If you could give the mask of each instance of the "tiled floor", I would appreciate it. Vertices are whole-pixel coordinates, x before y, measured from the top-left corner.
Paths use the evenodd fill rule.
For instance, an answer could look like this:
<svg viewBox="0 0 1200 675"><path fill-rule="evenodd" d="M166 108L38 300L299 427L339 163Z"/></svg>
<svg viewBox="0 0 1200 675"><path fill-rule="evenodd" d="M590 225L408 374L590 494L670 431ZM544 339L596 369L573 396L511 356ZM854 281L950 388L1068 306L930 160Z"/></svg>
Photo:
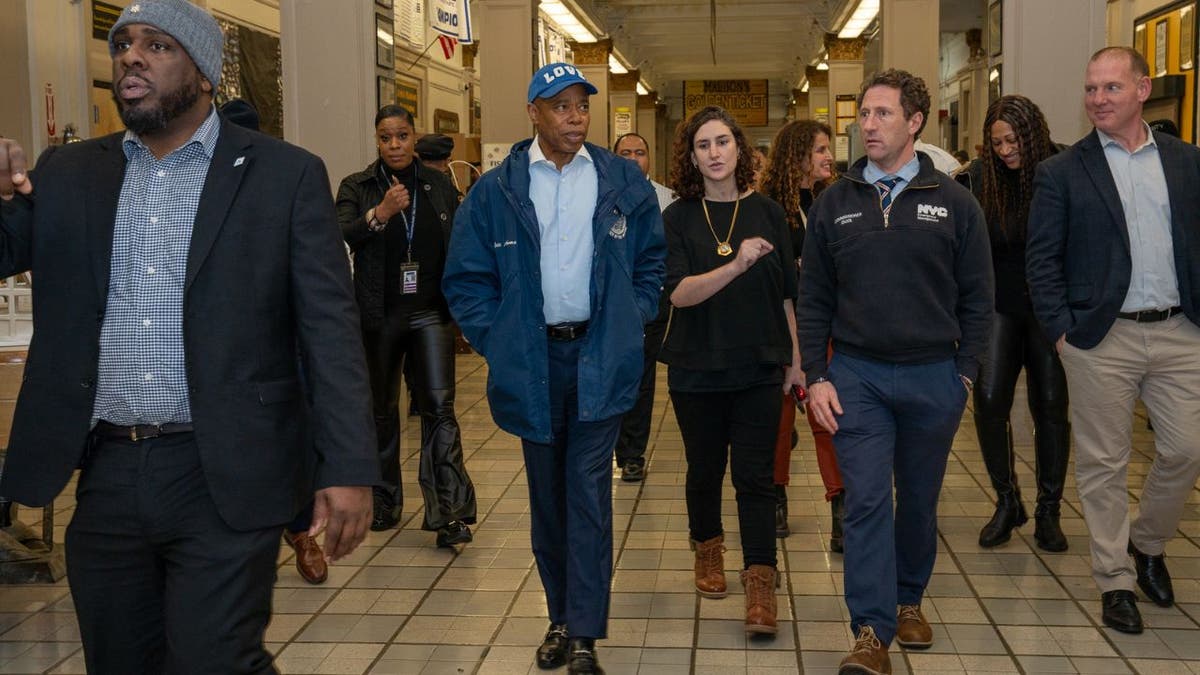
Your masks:
<svg viewBox="0 0 1200 675"><path fill-rule="evenodd" d="M285 547L267 640L283 673L510 674L537 672L532 653L546 626L545 609L529 546L527 497L518 439L496 430L483 395L486 368L477 356L459 356L458 407L470 472L478 492L480 517L474 541L458 554L434 548L434 534L421 531L415 457L404 464L407 500L402 530L373 534L353 556L334 567L325 585L309 586L299 578ZM1187 506L1180 534L1168 548L1179 606L1167 610L1140 603L1149 628L1140 636L1123 635L1100 627L1098 594L1089 575L1086 538L1073 481L1069 477L1063 523L1072 547L1064 554L1047 554L1033 547L1031 524L998 550L980 550L975 538L993 508L969 413L956 439L941 502L939 558L924 606L935 632L935 646L923 652L892 650L896 673L1200 673L1200 516L1195 495ZM613 482L616 561L609 638L600 643L601 662L611 674L738 673L832 673L851 641L841 594L841 558L827 551L828 513L807 432L792 460L791 536L779 543L784 586L780 600L780 633L773 641L746 641L740 623L743 600L735 573L740 561L732 488L725 495L730 597L720 600L699 599L692 591L683 494L684 464L679 432L660 385L645 483ZM0 588L0 673L82 673L83 663L66 582L52 586ZM1153 435L1139 430L1129 476L1135 494L1147 469ZM1033 473L1027 421L1018 419L1020 481L1030 486ZM58 500L56 518L59 541L73 504L69 493ZM416 425L406 425L405 451L415 449ZM23 520L36 522L38 511L23 510ZM1141 412L1135 427L1146 428Z"/></svg>

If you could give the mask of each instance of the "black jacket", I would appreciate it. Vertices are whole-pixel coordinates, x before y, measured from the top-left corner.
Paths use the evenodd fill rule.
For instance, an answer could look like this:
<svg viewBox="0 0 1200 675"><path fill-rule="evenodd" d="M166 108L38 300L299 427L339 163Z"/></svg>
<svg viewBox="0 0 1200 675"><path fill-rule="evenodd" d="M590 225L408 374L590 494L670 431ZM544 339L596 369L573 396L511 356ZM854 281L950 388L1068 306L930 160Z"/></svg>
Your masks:
<svg viewBox="0 0 1200 675"><path fill-rule="evenodd" d="M366 221L366 213L382 200L384 192L379 181L379 159L360 172L353 173L342 180L338 190L336 206L338 220L345 240L354 255L354 286L364 328L371 329L381 327L384 317L386 245L383 232L371 232ZM456 210L461 197L447 176L421 164L418 159L414 159L417 180L421 194L417 207L432 206L442 227L444 245L448 249L451 231ZM401 226L398 213L388 226Z"/></svg>
<svg viewBox="0 0 1200 675"><path fill-rule="evenodd" d="M895 200L885 224L876 187L863 181L865 157L818 197L809 214L800 284L797 320L803 367L809 381L825 374L827 341L832 337L835 351L891 363L927 363L954 357L960 374L974 379L978 369L978 357L989 341L993 311L993 281L987 230L980 207L968 190L934 168L928 156L919 152L920 172Z"/></svg>
<svg viewBox="0 0 1200 675"><path fill-rule="evenodd" d="M1039 164L1028 226L1027 272L1034 309L1047 337L1055 342L1063 334L1072 345L1087 350L1099 344L1114 323L1127 294L1132 272L1129 233L1120 197L1095 130L1066 151ZM1188 319L1200 326L1200 211L1194 206L1200 182L1200 149L1167 135L1154 133L1170 198L1173 252L1181 305Z"/></svg>
<svg viewBox="0 0 1200 675"><path fill-rule="evenodd" d="M204 475L221 516L233 529L257 529L287 523L312 496L304 465L314 462L316 487L370 485L379 480L366 367L346 259L339 238L322 160L297 147L224 121L203 189L188 250L183 303L183 334L192 417ZM47 150L32 173L34 195L0 203L0 277L32 269L35 328L16 409L1 493L22 503L41 507L59 494L83 456L93 411L101 329L107 304L113 230L126 163L121 133Z"/></svg>

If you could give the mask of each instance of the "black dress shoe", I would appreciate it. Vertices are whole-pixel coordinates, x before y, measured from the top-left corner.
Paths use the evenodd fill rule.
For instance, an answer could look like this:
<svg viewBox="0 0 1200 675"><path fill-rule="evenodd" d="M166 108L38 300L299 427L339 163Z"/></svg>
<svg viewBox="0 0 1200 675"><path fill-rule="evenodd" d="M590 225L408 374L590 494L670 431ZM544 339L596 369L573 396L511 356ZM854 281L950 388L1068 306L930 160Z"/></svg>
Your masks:
<svg viewBox="0 0 1200 675"><path fill-rule="evenodd" d="M401 507L388 495L382 491L376 490L373 494L373 517L370 526L371 531L384 531L394 528L400 521Z"/></svg>
<svg viewBox="0 0 1200 675"><path fill-rule="evenodd" d="M1068 542L1061 529L1059 512L1043 512L1039 509L1035 514L1035 527L1034 538L1038 547L1049 552L1062 552L1068 550Z"/></svg>
<svg viewBox="0 0 1200 675"><path fill-rule="evenodd" d="M551 624L542 643L537 649L536 660L539 669L555 669L567 662L568 636L566 624Z"/></svg>
<svg viewBox="0 0 1200 675"><path fill-rule="evenodd" d="M639 482L643 480L645 476L645 468L642 462L635 460L626 460L622 466L622 472L621 479L625 482Z"/></svg>
<svg viewBox="0 0 1200 675"><path fill-rule="evenodd" d="M593 638L570 638L568 653L569 651L568 670L569 675L604 675L604 670L599 666Z"/></svg>
<svg viewBox="0 0 1200 675"><path fill-rule="evenodd" d="M438 530L436 542L438 547L451 547L455 545L468 543L472 541L473 536L468 526L460 520L454 520Z"/></svg>
<svg viewBox="0 0 1200 675"><path fill-rule="evenodd" d="M1130 590L1116 590L1102 593L1102 618L1104 625L1123 633L1138 634L1143 633L1143 624L1141 616L1136 604L1136 595Z"/></svg>
<svg viewBox="0 0 1200 675"><path fill-rule="evenodd" d="M1138 586L1149 599L1156 604L1163 607L1171 607L1174 602L1173 588L1170 576L1165 564L1165 555L1150 555L1142 553L1130 541L1128 545L1128 552L1133 558L1137 575Z"/></svg>

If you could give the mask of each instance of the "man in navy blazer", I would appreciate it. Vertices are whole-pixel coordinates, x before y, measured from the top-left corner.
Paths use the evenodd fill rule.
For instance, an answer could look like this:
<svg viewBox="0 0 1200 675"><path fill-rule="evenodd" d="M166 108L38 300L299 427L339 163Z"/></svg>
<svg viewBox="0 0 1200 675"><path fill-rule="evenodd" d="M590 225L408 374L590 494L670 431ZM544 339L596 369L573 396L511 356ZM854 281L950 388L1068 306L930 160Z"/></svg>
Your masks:
<svg viewBox="0 0 1200 675"><path fill-rule="evenodd" d="M1163 552L1177 529L1184 506L1200 473L1200 250L1200 212L1194 206L1200 186L1200 149L1170 136L1151 132L1141 112L1150 92L1149 68L1140 53L1124 47L1107 47L1092 55L1085 78L1085 109L1096 130L1067 150L1039 164L1028 226L1027 272L1034 308L1048 338L1057 345L1069 383L1078 490L1091 541L1092 575L1102 593L1103 623L1122 632L1139 633L1144 629L1133 591L1135 584L1156 604L1170 607L1174 598ZM1131 523L1128 515L1127 468L1131 455L1131 411L1137 398L1145 402L1155 429L1155 455L1139 499L1139 513Z"/></svg>
<svg viewBox="0 0 1200 675"><path fill-rule="evenodd" d="M109 34L114 94L128 132L48 150L30 174L23 149L11 140L0 143L0 277L32 269L34 328L0 493L31 506L50 503L79 466L75 513L65 535L68 573L89 673L275 673L262 639L268 620L282 528L313 495L307 466L313 466L316 496L312 535L324 528L327 554L336 560L363 540L371 515L371 486L379 477L359 321L326 173L321 160L298 148L220 119L211 101L220 76L223 37L211 15L185 0L141 0L126 7Z"/></svg>

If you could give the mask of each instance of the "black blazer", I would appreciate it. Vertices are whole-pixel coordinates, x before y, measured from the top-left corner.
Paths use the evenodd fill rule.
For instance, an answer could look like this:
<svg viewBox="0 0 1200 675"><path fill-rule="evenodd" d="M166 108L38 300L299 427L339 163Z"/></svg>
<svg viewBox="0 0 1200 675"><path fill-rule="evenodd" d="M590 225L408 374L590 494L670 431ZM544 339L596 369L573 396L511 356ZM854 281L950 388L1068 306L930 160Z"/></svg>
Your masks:
<svg viewBox="0 0 1200 675"><path fill-rule="evenodd" d="M374 484L379 478L365 364L348 266L334 212L326 170L320 159L297 147L223 121L197 211L187 260L183 307L183 336L195 436L208 485L224 521L241 530L287 523L313 495L303 467L313 451L315 487ZM82 460L90 426L98 365L100 331L106 307L115 215L126 163L120 133L102 138L47 150L30 176L36 192L29 198L18 196L0 209L0 277L32 269L34 330L14 418L0 494L35 507L52 501ZM299 376L301 366L313 405L308 411Z"/></svg>
<svg viewBox="0 0 1200 675"><path fill-rule="evenodd" d="M1063 334L1072 345L1086 350L1096 346L1111 328L1127 294L1131 276L1129 233L1117 189L1095 130L1072 147L1038 164L1028 226L1026 269L1034 310L1048 338L1055 341ZM1200 149L1173 137L1154 132L1166 180L1171 207L1171 228L1177 277L1183 312L1193 323L1200 324L1200 210L1194 207L1200 187Z"/></svg>

